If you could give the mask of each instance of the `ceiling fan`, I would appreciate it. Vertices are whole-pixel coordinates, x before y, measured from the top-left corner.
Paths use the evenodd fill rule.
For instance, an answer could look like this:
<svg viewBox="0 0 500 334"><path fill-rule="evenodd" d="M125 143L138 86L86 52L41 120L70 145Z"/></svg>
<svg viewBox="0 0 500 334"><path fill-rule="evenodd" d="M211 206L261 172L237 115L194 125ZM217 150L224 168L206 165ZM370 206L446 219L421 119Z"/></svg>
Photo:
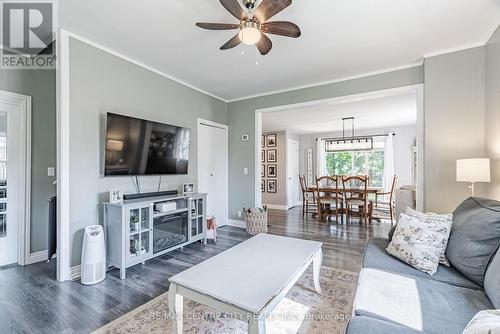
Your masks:
<svg viewBox="0 0 500 334"><path fill-rule="evenodd" d="M253 11L258 0L243 0L243 5L249 10L249 14L241 7L237 0L220 0L222 6L241 22L238 24L216 23L196 23L197 27L210 30L228 30L239 29L238 33L220 48L222 50L232 49L241 43L248 45L255 45L262 55L268 54L272 47L272 42L265 33L278 35L287 37L298 38L301 34L300 28L296 24L286 21L282 21L266 22L272 17L291 5L292 0L262 0L255 10Z"/></svg>

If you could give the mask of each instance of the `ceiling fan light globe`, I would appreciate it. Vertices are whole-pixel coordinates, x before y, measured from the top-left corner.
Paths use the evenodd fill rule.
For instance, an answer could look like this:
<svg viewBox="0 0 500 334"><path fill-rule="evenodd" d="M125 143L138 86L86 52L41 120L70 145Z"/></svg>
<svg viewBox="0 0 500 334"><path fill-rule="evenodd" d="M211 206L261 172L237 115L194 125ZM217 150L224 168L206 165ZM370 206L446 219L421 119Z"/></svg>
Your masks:
<svg viewBox="0 0 500 334"><path fill-rule="evenodd" d="M259 29L251 27L247 28L242 28L239 33L239 37L242 43L243 43L247 45L253 45L257 43L260 39L261 37L261 33Z"/></svg>
<svg viewBox="0 0 500 334"><path fill-rule="evenodd" d="M239 33L239 37L241 42L247 45L253 45L257 43L260 39L262 34L260 28L258 24L254 22L245 22L241 28Z"/></svg>

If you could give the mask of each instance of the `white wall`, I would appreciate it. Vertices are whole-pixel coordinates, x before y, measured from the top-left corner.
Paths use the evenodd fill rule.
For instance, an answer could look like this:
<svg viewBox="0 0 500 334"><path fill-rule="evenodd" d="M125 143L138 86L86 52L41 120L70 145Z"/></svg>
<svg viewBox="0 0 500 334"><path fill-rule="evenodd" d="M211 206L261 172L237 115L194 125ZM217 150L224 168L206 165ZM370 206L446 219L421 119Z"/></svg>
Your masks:
<svg viewBox="0 0 500 334"><path fill-rule="evenodd" d="M480 47L424 59L424 66L425 80L425 139L425 210L441 213L453 211L470 193L467 183L456 183L456 160L466 158L485 157L485 47ZM484 185L480 184L477 189L477 195L485 196Z"/></svg>
<svg viewBox="0 0 500 334"><path fill-rule="evenodd" d="M411 156L411 148L415 146L417 134L417 128L415 124L410 126L381 128L356 131L355 135L372 135L388 133L395 133L394 142L394 149L395 171L399 178L399 185L405 185L412 184L412 174L411 169L412 165ZM309 148L313 149L313 176L316 172L316 138L333 137L341 137L343 132L333 132L331 133L321 133L317 134L301 135L299 140L300 156L300 164L299 166L301 174L306 174L306 155Z"/></svg>

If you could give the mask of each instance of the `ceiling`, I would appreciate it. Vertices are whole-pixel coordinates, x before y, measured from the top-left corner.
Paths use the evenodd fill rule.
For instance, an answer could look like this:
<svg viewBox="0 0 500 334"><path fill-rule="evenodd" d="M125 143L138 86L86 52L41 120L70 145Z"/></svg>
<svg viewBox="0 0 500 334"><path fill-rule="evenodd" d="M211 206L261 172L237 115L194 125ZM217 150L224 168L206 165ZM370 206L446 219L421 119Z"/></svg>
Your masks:
<svg viewBox="0 0 500 334"><path fill-rule="evenodd" d="M486 42L500 22L500 0L459 1L455 0L340 0L295 0L292 5L271 19L297 22L303 33L298 40L272 35L273 48L267 56L260 56L254 46L242 46L226 51L220 51L219 47L235 35L235 31L208 31L195 27L195 21L232 23L236 21L220 4L218 0L62 0L59 5L60 27L133 59L212 95L227 101L260 94L317 84L372 72L402 67L421 62L424 55L442 50L462 48Z"/></svg>
<svg viewBox="0 0 500 334"><path fill-rule="evenodd" d="M298 134L329 133L342 131L342 117L355 117L355 130L377 129L401 126L416 125L417 115L417 94L415 89L411 87L386 92L367 95L361 98L355 97L351 99L347 98L318 102L312 105L283 109L279 111L266 112L262 113L262 125L263 131L281 131L286 130ZM350 122L345 125L350 128Z"/></svg>

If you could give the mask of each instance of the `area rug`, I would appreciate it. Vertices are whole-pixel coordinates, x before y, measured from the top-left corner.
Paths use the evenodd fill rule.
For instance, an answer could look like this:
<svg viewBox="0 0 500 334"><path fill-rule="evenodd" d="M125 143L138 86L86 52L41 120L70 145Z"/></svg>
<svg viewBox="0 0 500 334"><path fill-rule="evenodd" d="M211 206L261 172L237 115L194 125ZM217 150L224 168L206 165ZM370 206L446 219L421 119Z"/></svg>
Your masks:
<svg viewBox="0 0 500 334"><path fill-rule="evenodd" d="M319 295L315 292L311 270L306 271L296 284L266 320L266 332L274 334L294 334L298 333L319 334L327 333L332 334L343 334L346 325L350 317L358 279L358 274L351 272L322 267L321 276L322 295ZM100 334L143 333L159 334L172 333L172 325L169 316L167 301L167 292L99 329L93 333ZM247 323L225 314L221 314L210 308L184 298L184 324L183 333L210 334L247 334Z"/></svg>

